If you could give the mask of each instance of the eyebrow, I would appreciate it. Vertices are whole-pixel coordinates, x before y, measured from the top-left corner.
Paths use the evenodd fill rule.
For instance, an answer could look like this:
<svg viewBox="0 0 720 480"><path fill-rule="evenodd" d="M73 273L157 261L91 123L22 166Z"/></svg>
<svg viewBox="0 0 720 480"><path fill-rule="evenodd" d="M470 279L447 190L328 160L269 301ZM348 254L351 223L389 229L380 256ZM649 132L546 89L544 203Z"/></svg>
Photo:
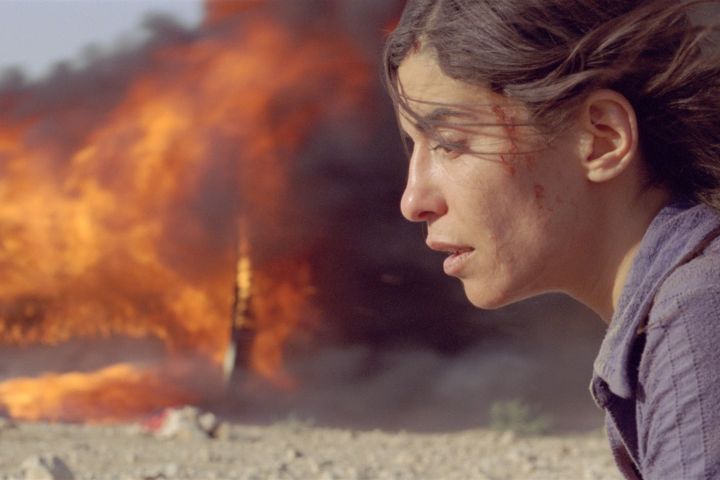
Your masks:
<svg viewBox="0 0 720 480"><path fill-rule="evenodd" d="M453 118L471 120L476 120L476 116L472 113L445 106L441 106L436 108L424 115L419 115L415 121L409 119L413 127L420 132L427 133L431 130L434 123L445 121Z"/></svg>
<svg viewBox="0 0 720 480"><path fill-rule="evenodd" d="M417 115L416 120L406 117L415 129L426 134L428 130L427 125L439 122L446 121L453 118L458 119L472 120L477 122L477 115L470 111L464 111L456 108L445 106L438 106L428 113L424 115ZM471 123L466 126L477 125L482 125L475 123Z"/></svg>
<svg viewBox="0 0 720 480"><path fill-rule="evenodd" d="M421 117L422 121L431 122L445 120L449 118L457 117L458 118L473 118L475 117L472 113L468 112L464 112L456 109L445 107L438 107L433 110L429 113Z"/></svg>

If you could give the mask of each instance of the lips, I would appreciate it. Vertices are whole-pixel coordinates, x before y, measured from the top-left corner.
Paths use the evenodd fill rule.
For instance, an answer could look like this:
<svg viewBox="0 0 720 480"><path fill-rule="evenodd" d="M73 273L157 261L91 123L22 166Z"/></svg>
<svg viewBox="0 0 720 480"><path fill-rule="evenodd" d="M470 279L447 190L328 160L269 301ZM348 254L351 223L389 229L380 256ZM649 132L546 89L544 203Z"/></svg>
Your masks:
<svg viewBox="0 0 720 480"><path fill-rule="evenodd" d="M460 276L470 258L474 254L475 249L467 245L448 243L428 239L427 246L433 250L443 252L448 254L448 256L443 263L444 271L448 276Z"/></svg>

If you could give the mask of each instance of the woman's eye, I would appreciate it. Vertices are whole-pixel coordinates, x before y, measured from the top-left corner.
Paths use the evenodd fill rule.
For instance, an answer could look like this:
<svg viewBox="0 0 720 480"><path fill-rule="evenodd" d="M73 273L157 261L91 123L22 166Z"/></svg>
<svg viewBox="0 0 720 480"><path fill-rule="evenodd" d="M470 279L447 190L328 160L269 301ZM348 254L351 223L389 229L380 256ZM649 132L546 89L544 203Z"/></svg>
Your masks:
<svg viewBox="0 0 720 480"><path fill-rule="evenodd" d="M445 153L450 153L453 151L452 148L446 145L442 144L438 144L430 147L430 150L434 152L441 151Z"/></svg>
<svg viewBox="0 0 720 480"><path fill-rule="evenodd" d="M434 152L440 152L445 155L452 156L457 156L464 152L466 146L461 142L443 142L430 147L430 150Z"/></svg>

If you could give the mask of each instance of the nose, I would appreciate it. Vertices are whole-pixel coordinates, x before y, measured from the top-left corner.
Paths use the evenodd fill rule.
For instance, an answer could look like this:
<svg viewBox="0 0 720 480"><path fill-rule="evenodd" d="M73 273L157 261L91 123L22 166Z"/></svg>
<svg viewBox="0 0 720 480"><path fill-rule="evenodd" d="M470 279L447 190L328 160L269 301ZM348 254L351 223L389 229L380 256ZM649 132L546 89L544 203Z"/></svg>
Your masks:
<svg viewBox="0 0 720 480"><path fill-rule="evenodd" d="M407 184L401 199L401 212L406 219L413 222L431 221L447 213L447 205L440 188L440 179L431 162L426 149L420 149L416 145L409 163Z"/></svg>

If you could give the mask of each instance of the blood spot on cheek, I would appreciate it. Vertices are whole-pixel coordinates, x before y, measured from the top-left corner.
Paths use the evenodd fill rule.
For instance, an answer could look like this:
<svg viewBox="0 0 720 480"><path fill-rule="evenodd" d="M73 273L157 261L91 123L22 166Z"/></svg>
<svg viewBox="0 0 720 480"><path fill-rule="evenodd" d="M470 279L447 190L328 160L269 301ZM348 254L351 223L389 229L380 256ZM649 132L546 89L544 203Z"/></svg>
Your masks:
<svg viewBox="0 0 720 480"><path fill-rule="evenodd" d="M523 155L522 158L526 166L529 171L533 171L535 169L536 165L536 160L535 156L531 155Z"/></svg>
<svg viewBox="0 0 720 480"><path fill-rule="evenodd" d="M545 187L539 184L534 184L533 186L535 202L536 205L539 210L547 210L551 212L555 209L547 205L546 200L547 196Z"/></svg>

